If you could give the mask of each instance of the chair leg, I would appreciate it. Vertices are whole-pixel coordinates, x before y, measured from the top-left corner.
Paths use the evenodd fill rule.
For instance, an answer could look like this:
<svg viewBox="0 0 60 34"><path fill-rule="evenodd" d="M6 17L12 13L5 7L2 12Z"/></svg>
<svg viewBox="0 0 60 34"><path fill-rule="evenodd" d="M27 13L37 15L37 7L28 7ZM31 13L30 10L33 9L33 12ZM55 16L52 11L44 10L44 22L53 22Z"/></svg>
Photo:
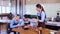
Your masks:
<svg viewBox="0 0 60 34"><path fill-rule="evenodd" d="M8 34L10 34L9 30L7 33Z"/></svg>
<svg viewBox="0 0 60 34"><path fill-rule="evenodd" d="M42 34L42 30L41 31L40 29L39 34Z"/></svg>
<svg viewBox="0 0 60 34"><path fill-rule="evenodd" d="M40 30L40 34L42 34L42 30Z"/></svg>
<svg viewBox="0 0 60 34"><path fill-rule="evenodd" d="M20 34L19 31L18 34Z"/></svg>

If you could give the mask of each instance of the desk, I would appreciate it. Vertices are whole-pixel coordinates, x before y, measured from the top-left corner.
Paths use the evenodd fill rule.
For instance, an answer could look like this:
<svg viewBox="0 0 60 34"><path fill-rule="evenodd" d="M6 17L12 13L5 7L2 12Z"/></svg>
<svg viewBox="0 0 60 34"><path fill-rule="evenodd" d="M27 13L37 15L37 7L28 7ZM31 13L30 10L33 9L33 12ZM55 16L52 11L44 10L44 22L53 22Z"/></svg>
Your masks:
<svg viewBox="0 0 60 34"><path fill-rule="evenodd" d="M55 22L47 21L46 25L46 29L47 28L54 30L59 30L60 28L60 22Z"/></svg>
<svg viewBox="0 0 60 34"><path fill-rule="evenodd" d="M1 15L0 13L0 17L4 17L9 15L9 13L2 13Z"/></svg>
<svg viewBox="0 0 60 34"><path fill-rule="evenodd" d="M60 22L55 22L47 21L46 25L58 26L60 27Z"/></svg>
<svg viewBox="0 0 60 34"><path fill-rule="evenodd" d="M10 23L10 20L0 20L0 23Z"/></svg>
<svg viewBox="0 0 60 34"><path fill-rule="evenodd" d="M21 28L15 28L11 30L14 31L21 33L19 34L38 34L38 33L30 28L31 29L25 30Z"/></svg>
<svg viewBox="0 0 60 34"><path fill-rule="evenodd" d="M38 34L38 32L37 32L33 29L30 28L29 30L25 30L20 28L15 28L11 30L14 31L21 33L19 34ZM43 33L41 34L49 34L50 32L50 30L48 29L43 29Z"/></svg>
<svg viewBox="0 0 60 34"><path fill-rule="evenodd" d="M8 17L9 15L9 13L4 13L0 14L0 16L2 20L2 17Z"/></svg>
<svg viewBox="0 0 60 34"><path fill-rule="evenodd" d="M59 30L60 28L60 22L57 22L47 21L45 25L47 26L45 27L53 30ZM31 19L35 22L37 22L37 19Z"/></svg>

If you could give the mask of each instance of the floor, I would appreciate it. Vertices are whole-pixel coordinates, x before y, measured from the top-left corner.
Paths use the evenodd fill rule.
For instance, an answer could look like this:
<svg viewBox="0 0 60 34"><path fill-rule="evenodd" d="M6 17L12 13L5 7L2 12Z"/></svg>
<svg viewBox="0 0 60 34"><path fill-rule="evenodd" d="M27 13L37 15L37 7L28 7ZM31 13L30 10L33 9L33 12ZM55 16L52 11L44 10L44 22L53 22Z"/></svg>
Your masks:
<svg viewBox="0 0 60 34"><path fill-rule="evenodd" d="M7 34L6 31L6 25L2 25L0 26L1 28L0 33L3 34ZM54 34L55 31L51 30L51 32L49 33ZM9 33L12 34L14 33Z"/></svg>
<svg viewBox="0 0 60 34"><path fill-rule="evenodd" d="M0 33L3 34L7 34L6 25L4 23L2 26L1 24L1 29ZM13 34L13 32L9 33L12 34Z"/></svg>

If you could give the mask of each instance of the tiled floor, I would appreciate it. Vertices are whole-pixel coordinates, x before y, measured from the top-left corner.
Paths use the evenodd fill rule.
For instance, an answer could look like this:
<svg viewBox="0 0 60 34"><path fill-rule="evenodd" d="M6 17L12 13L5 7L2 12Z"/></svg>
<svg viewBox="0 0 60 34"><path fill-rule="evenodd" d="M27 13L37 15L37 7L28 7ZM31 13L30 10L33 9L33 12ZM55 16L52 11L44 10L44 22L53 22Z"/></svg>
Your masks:
<svg viewBox="0 0 60 34"><path fill-rule="evenodd" d="M3 29L2 31L1 29L1 34L7 34L5 29Z"/></svg>
<svg viewBox="0 0 60 34"><path fill-rule="evenodd" d="M4 30L1 30L1 34L7 34L6 29L2 29ZM9 33L12 34L13 34L13 32Z"/></svg>

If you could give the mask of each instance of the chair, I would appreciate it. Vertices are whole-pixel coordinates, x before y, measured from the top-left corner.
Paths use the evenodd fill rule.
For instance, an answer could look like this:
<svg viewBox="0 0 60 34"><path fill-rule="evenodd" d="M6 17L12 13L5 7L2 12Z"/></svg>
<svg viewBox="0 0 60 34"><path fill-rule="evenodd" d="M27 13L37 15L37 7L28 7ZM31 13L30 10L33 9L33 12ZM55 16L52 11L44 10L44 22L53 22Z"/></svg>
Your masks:
<svg viewBox="0 0 60 34"><path fill-rule="evenodd" d="M10 32L11 29L10 28L10 23L7 23L6 28L7 26L7 34L10 34L11 30Z"/></svg>
<svg viewBox="0 0 60 34"><path fill-rule="evenodd" d="M16 32L11 30L13 29L11 28L10 27L10 23L8 23L7 26L7 34L11 34L9 33L14 32L14 34L16 34ZM19 34L19 32L17 33Z"/></svg>
<svg viewBox="0 0 60 34"><path fill-rule="evenodd" d="M6 28L7 26L7 34L11 34L9 33L14 32L14 34L16 34L16 32L11 30L13 29L11 28L10 27L10 23L7 23Z"/></svg>

